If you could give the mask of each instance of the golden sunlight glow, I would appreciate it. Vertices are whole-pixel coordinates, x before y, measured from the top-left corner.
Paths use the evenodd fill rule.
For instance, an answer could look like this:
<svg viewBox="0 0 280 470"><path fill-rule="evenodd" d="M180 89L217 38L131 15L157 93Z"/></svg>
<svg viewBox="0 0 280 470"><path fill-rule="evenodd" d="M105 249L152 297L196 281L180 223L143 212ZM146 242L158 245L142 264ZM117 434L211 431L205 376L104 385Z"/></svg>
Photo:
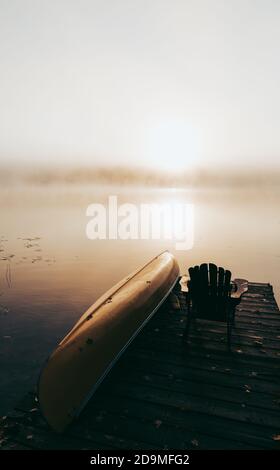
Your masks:
<svg viewBox="0 0 280 470"><path fill-rule="evenodd" d="M176 171L192 169L196 165L197 145L197 140L194 129L189 124L184 121L176 120L166 120L159 123L158 125L151 129L148 144L148 152L151 165L163 170Z"/></svg>

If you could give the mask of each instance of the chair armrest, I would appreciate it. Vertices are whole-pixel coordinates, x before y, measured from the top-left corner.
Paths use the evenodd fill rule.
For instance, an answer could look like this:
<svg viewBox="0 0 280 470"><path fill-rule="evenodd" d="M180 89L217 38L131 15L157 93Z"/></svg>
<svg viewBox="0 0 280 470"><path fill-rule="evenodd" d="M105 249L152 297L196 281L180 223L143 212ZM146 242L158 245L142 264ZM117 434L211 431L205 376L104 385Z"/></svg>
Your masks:
<svg viewBox="0 0 280 470"><path fill-rule="evenodd" d="M247 291L248 291L248 281L244 279L234 279L232 283L235 291L231 292L231 298L234 299L240 299L241 296Z"/></svg>
<svg viewBox="0 0 280 470"><path fill-rule="evenodd" d="M189 279L186 275L182 275L182 276L179 282L181 287L181 292L188 292L188 283Z"/></svg>

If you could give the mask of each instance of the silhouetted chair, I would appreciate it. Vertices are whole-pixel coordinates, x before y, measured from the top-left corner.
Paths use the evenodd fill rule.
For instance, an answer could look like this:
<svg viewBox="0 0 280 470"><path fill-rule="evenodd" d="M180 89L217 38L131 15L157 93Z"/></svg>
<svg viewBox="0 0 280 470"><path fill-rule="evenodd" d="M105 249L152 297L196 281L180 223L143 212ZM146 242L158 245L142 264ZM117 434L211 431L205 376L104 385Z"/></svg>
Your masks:
<svg viewBox="0 0 280 470"><path fill-rule="evenodd" d="M227 322L227 331L228 349L231 350L231 333L235 317L235 308L241 299L241 295L248 290L248 282L243 279L236 279L231 283L231 272L215 265L211 263L208 265L204 263L199 266L191 267L189 270L190 279L187 283L188 288L187 295L187 322L185 335L187 339L192 319L197 318L213 321L223 322Z"/></svg>

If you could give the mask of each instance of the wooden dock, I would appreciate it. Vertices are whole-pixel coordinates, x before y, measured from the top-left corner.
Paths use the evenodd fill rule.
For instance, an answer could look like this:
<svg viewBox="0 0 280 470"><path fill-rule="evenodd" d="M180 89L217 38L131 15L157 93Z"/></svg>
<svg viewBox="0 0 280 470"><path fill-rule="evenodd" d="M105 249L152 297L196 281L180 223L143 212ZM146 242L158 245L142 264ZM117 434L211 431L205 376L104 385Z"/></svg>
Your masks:
<svg viewBox="0 0 280 470"><path fill-rule="evenodd" d="M29 394L21 401L13 412L0 421L0 444L3 449L280 449L280 314L270 284L250 283L248 292L243 297L236 314L236 326L233 332L233 352L228 354L226 347L226 326L222 324L199 321L196 330L192 328L188 346L182 341L186 321L185 308L185 298L177 285L174 291L181 301L181 310L176 309L168 300L134 341L108 376L76 422L62 435L58 435L49 430L40 413L34 392Z"/></svg>

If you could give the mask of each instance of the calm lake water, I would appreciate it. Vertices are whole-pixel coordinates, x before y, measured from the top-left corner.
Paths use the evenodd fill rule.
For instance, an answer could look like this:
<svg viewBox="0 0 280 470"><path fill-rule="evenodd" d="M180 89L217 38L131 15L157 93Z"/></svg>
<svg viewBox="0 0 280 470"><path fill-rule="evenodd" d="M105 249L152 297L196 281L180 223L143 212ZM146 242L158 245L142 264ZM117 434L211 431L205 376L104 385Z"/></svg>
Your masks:
<svg viewBox="0 0 280 470"><path fill-rule="evenodd" d="M52 350L80 316L101 294L131 271L145 263L152 257L166 249L170 250L178 259L183 274L190 265L210 261L231 269L233 277L243 277L252 281L269 282L273 285L276 298L280 301L280 191L272 190L229 191L215 190L186 190L89 186L85 187L67 185L58 187L51 186L33 187L1 188L0 193L1 223L0 258L0 365L1 375L0 398L0 414L5 414L36 382L42 364ZM192 204L194 211L194 244L190 250L176 251L175 240L89 240L86 236L86 207L92 203L107 204L109 195L117 195L119 204L127 203Z"/></svg>

